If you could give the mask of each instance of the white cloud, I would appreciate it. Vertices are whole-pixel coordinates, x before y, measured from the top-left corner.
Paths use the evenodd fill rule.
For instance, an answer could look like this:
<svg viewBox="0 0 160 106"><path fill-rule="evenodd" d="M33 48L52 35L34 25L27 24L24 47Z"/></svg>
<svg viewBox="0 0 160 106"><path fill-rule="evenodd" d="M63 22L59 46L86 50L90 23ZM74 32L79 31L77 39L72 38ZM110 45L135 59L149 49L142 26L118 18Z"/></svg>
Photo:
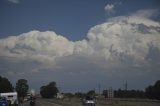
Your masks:
<svg viewBox="0 0 160 106"><path fill-rule="evenodd" d="M132 16L145 17L146 18L147 17L148 18L153 17L159 15L159 13L158 9L147 9L145 10L139 10L131 15L134 15Z"/></svg>
<svg viewBox="0 0 160 106"><path fill-rule="evenodd" d="M33 60L38 61L44 64L51 65L56 64L56 60L68 56L73 56L75 55L92 57L96 58L98 57L103 58L107 61L110 61L116 64L117 62L120 63L127 61L131 61L137 64L136 62L146 62L145 58L147 54L150 47L149 45L152 44L156 47L160 49L160 35L159 37L160 31L160 24L157 22L150 19L144 17L140 17L134 15L127 17L118 17L109 19L106 23L94 26L89 31L87 35L88 40L77 41L75 42L70 41L66 38L51 31L42 32L38 31L33 31L26 33L24 33L18 36L11 36L7 38L0 40L0 56L7 57L13 57L22 60Z"/></svg>
<svg viewBox="0 0 160 106"><path fill-rule="evenodd" d="M20 2L20 0L8 0L9 2L16 3L16 4Z"/></svg>
<svg viewBox="0 0 160 106"><path fill-rule="evenodd" d="M11 36L7 38L0 40L0 56L8 57L12 57L20 59L30 59L38 61L44 63L52 65L56 63L56 59L74 55L84 56L99 57L104 57L108 61L116 62L129 61L136 61L134 62L144 61L146 55L147 55L149 48L149 44L154 44L154 46L160 49L160 37L159 35L160 25L159 23L148 18L148 14L146 18L135 14L127 17L124 16L112 18L103 24L97 25L91 28L87 34L88 40L77 41L75 42L70 41L66 38L51 31L42 32L38 31L33 31L26 33L24 33L18 36ZM132 60L126 60L130 58Z"/></svg>
<svg viewBox="0 0 160 106"><path fill-rule="evenodd" d="M156 47L160 48L160 38L159 33L160 35L159 28L160 30L160 25L159 23L149 19L139 17L132 16L128 17L118 17L110 19L109 21L103 24L95 26L96 27L91 28L89 32L88 31L89 44L94 48L95 52L95 53L100 54L105 56L107 60L109 59L118 61L117 60L117 58L125 60L128 56L132 58L132 59L128 61L133 61L133 60L137 62L140 61L145 61L144 59L148 52L149 48L149 46L147 46L153 42L154 42Z"/></svg>
<svg viewBox="0 0 160 106"><path fill-rule="evenodd" d="M91 74L99 76L117 76L117 72L123 78L124 75L128 76L137 75L143 75L145 79L148 74L147 74L150 70L154 71L153 73L154 78L160 74L159 71L157 71L160 64L160 23L153 20L149 19L150 15L144 15L140 16L135 13L129 16L122 16L108 19L108 21L102 24L94 26L89 30L87 34L87 38L80 41L71 41L66 38L51 31L39 32L41 31L32 31L15 36L11 36L7 38L0 39L0 58L6 59L6 61L10 61L9 57L13 60L17 60L23 65L22 61L36 61L37 63L29 69L25 69L26 73L29 70L34 74L41 73L41 70L51 70L53 74L46 74L50 76L58 77L57 73L58 74L64 77L69 73L73 75L78 75L80 77L82 73L86 75ZM20 65L17 69L21 69ZM25 66L28 67L28 65Z"/></svg>
<svg viewBox="0 0 160 106"><path fill-rule="evenodd" d="M1 51L0 54L1 56L12 57L22 59L31 59L43 62L52 61L57 57L67 56L73 53L73 42L70 41L62 36L56 34L56 33L49 31L43 32L35 31L31 31L31 32L20 34L22 35L16 36L12 36L8 38L0 40L0 47Z"/></svg>
<svg viewBox="0 0 160 106"><path fill-rule="evenodd" d="M107 4L104 9L109 16L111 14L114 13L114 11L115 5L113 4Z"/></svg>

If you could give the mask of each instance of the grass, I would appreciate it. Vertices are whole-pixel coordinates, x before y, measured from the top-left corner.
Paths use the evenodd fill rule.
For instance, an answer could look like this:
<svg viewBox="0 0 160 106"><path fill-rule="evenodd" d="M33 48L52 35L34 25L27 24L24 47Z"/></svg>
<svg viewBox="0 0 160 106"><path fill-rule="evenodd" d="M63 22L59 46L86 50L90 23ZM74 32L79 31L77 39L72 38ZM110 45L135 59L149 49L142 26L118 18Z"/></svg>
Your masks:
<svg viewBox="0 0 160 106"><path fill-rule="evenodd" d="M97 98L97 105L95 106L160 106L160 101L156 101L144 99L116 99L110 100L112 99L106 99L102 97L103 98ZM66 98L62 101L67 102L81 104L81 99L73 97L74 98Z"/></svg>
<svg viewBox="0 0 160 106"><path fill-rule="evenodd" d="M156 101L145 99L110 99L98 98L97 101L98 106L160 106L160 101Z"/></svg>

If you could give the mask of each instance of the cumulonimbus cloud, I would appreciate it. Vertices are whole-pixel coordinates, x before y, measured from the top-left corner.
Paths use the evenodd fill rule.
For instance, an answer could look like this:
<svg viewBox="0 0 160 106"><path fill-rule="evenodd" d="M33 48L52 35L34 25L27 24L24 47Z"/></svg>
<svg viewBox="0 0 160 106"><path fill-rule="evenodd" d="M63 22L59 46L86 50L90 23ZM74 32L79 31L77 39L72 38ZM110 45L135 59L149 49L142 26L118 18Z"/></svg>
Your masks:
<svg viewBox="0 0 160 106"><path fill-rule="evenodd" d="M62 36L55 33L56 32L50 31L41 32L39 31L29 31L31 32L21 34L17 36L11 36L7 38L0 39L0 56L5 58L6 57L11 57L20 60L32 60L37 61L43 64L54 65L58 59L62 59L65 57L70 56L75 57L73 56L90 57L87 59L92 62L97 60L97 58L105 60L104 62L119 64L129 64L133 65L142 64L147 64L147 62L152 62L148 60L154 61L153 57L149 57L151 53L150 50L152 48L156 48L155 52L160 55L160 23L150 19L147 17L142 17L138 15L132 15L130 16L124 16L108 19L108 21L102 24L94 26L88 31L87 36L88 39L73 42ZM160 62L158 59L157 64L159 64Z"/></svg>

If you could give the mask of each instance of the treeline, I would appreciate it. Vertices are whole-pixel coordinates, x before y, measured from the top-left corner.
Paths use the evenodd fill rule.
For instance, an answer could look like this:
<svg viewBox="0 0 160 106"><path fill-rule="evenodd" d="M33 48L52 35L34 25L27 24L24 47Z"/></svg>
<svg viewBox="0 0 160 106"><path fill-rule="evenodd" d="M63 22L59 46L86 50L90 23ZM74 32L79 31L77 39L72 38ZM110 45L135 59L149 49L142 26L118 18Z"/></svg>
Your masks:
<svg viewBox="0 0 160 106"><path fill-rule="evenodd" d="M145 93L147 98L152 99L156 99L160 100L160 80L159 80L153 85L151 85L147 87Z"/></svg>
<svg viewBox="0 0 160 106"><path fill-rule="evenodd" d="M4 93L16 91L18 93L18 97L20 98L24 98L27 94L28 93L29 85L27 84L27 80L23 79L19 79L17 82L15 87L13 87L13 86L9 80L7 78L3 77L0 76L0 93Z"/></svg>
<svg viewBox="0 0 160 106"><path fill-rule="evenodd" d="M114 91L114 96L117 98L146 98L145 93L144 91L138 90L121 90L119 89L118 91Z"/></svg>
<svg viewBox="0 0 160 106"><path fill-rule="evenodd" d="M91 90L86 93L76 92L74 95L75 97L82 98L88 95L91 96L96 96L97 95L95 91L96 90Z"/></svg>
<svg viewBox="0 0 160 106"><path fill-rule="evenodd" d="M143 98L156 99L160 100L160 80L157 80L154 85L149 85L151 86L146 87L145 91L137 90L123 90L119 89L112 92L114 92L114 97L117 98ZM15 91L18 92L18 96L23 98L27 95L29 88L29 84L28 86L27 80L23 79L19 79L17 82L15 87L13 87L9 80L6 78L0 76L0 93L11 92ZM40 89L40 93L43 98L52 98L56 96L58 92L58 88L56 86L56 82L50 82L49 84L41 87ZM81 98L87 95L96 95L95 91L93 90L92 90L85 93L78 92L74 94L70 93L65 93L66 96L69 97L75 96ZM103 94L106 98L108 95L108 90L103 90Z"/></svg>
<svg viewBox="0 0 160 106"><path fill-rule="evenodd" d="M63 93L64 97L71 98L75 97L78 98L83 98L87 96L97 96L99 94L96 94L95 90L89 90L88 92L84 93L80 92L70 93Z"/></svg>
<svg viewBox="0 0 160 106"><path fill-rule="evenodd" d="M12 92L16 91L18 94L19 99L21 99L18 101L22 102L24 97L27 96L29 88L28 81L25 79L21 79L17 80L15 88L7 78L3 77L0 76L0 93L5 93ZM58 92L58 88L56 86L56 82L50 82L48 85L44 86L43 85L40 89L40 93L43 98L52 98L56 96Z"/></svg>
<svg viewBox="0 0 160 106"><path fill-rule="evenodd" d="M138 90L123 90L119 89L112 92L114 92L114 97L117 98L143 98L156 99L160 100L160 80L157 80L159 81L155 81L157 82L153 85L148 86L145 90L146 91ZM103 90L103 94L107 99L108 95L108 90Z"/></svg>

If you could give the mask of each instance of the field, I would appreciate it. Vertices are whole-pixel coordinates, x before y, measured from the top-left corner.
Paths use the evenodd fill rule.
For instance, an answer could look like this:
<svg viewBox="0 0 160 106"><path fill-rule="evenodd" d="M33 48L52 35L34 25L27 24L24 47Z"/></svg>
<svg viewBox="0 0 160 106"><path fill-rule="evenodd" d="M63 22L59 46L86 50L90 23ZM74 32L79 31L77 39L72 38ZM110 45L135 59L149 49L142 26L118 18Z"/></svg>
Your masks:
<svg viewBox="0 0 160 106"><path fill-rule="evenodd" d="M116 98L112 99L98 98L96 102L96 106L160 106L160 101L155 100L143 99L122 99ZM79 105L80 106L81 104L81 99L75 98L67 98L63 100L58 100L60 101L67 102Z"/></svg>
<svg viewBox="0 0 160 106"><path fill-rule="evenodd" d="M97 104L101 106L160 106L160 102L153 101L141 100L143 101L139 100L108 100L104 101L97 101Z"/></svg>

